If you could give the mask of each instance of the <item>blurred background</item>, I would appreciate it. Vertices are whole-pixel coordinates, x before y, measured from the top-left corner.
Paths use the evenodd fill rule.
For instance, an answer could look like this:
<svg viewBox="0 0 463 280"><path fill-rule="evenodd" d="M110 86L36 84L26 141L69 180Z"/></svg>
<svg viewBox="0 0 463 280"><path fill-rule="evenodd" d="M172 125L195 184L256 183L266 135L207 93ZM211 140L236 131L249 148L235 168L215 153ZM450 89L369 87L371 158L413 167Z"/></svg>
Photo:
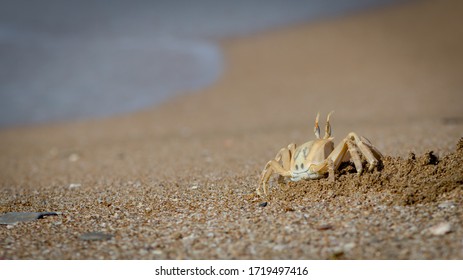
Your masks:
<svg viewBox="0 0 463 280"><path fill-rule="evenodd" d="M220 39L244 35L283 26L337 16L402 1L384 0L332 0L328 1L274 0L261 1L255 0L215 1L211 0L143 1L96 1L88 0L72 1L44 0L40 1L2 0L0 4L0 128L19 125L108 116L137 110L157 104L180 92L198 89L211 84L221 75L224 66L220 48L217 43Z"/></svg>

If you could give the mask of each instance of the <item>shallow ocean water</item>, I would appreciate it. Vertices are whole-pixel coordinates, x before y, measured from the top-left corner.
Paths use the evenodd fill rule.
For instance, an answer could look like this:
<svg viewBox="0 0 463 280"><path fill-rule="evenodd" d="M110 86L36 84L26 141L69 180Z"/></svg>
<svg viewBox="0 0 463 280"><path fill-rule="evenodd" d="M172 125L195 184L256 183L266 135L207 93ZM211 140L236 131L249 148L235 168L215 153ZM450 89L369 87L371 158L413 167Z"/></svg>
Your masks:
<svg viewBox="0 0 463 280"><path fill-rule="evenodd" d="M261 31L269 28L324 18L399 1L387 0L344 0L321 1L275 0L261 1L256 0L220 1L203 0L195 1L63 1L53 0L35 1L10 0L1 2L0 22L0 127L106 116L133 111L157 104L180 92L190 91L210 85L221 75L224 66L221 51L216 43L218 39Z"/></svg>

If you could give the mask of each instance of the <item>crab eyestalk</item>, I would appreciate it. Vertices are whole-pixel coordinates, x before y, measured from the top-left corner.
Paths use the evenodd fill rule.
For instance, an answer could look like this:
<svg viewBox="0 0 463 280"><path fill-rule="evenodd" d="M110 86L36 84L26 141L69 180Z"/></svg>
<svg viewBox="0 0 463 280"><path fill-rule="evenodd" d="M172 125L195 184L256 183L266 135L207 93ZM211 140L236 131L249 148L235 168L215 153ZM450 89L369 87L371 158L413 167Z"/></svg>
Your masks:
<svg viewBox="0 0 463 280"><path fill-rule="evenodd" d="M315 121L314 132L317 139L320 139L320 129L318 124L319 120L319 113L317 113L316 119Z"/></svg>
<svg viewBox="0 0 463 280"><path fill-rule="evenodd" d="M328 139L331 135L332 131L331 132L330 120L330 116L335 112L333 111L332 111L328 114L325 128L325 134L324 139Z"/></svg>

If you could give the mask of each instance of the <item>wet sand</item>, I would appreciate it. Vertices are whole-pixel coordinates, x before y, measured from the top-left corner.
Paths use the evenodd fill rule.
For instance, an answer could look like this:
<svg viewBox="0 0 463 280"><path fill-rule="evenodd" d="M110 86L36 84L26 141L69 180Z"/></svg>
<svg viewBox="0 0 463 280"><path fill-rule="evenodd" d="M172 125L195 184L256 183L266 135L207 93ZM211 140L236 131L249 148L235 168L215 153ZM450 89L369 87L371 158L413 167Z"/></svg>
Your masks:
<svg viewBox="0 0 463 280"><path fill-rule="evenodd" d="M61 214L30 222L0 226L0 259L351 259L463 259L463 172L461 141L463 134L463 78L463 33L462 4L458 1L419 1L385 9L223 41L226 64L223 75L216 84L199 92L191 92L149 110L105 119L18 128L0 131L0 213L55 211ZM331 120L336 144L351 131L367 137L385 156L380 167L372 172L357 176L351 164L344 164L333 184L326 179L280 185L272 183L270 197L261 198L255 194L261 170L280 148L292 142L301 143L313 139L313 122L318 111L323 119L330 110L335 110ZM104 240L83 240L90 232L106 233Z"/></svg>

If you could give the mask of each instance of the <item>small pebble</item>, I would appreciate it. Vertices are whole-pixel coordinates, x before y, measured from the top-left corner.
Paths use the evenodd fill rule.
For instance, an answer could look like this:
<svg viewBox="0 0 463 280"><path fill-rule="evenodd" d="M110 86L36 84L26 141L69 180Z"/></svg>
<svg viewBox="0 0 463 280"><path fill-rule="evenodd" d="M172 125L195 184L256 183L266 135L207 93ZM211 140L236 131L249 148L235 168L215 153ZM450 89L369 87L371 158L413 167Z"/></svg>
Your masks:
<svg viewBox="0 0 463 280"><path fill-rule="evenodd" d="M154 250L150 252L154 255L161 255L164 253L160 250Z"/></svg>
<svg viewBox="0 0 463 280"><path fill-rule="evenodd" d="M259 206L260 207L265 207L269 204L266 202L262 202L264 203L260 203Z"/></svg>
<svg viewBox="0 0 463 280"><path fill-rule="evenodd" d="M79 160L80 158L80 157L77 153L73 153L69 155L68 160L71 162L75 162Z"/></svg>
<svg viewBox="0 0 463 280"><path fill-rule="evenodd" d="M333 229L333 226L329 224L323 224L324 225L320 225L318 228L317 226L317 230L323 231L325 230L329 230Z"/></svg>
<svg viewBox="0 0 463 280"><path fill-rule="evenodd" d="M343 251L350 251L351 249L355 248L356 244L353 242L349 242L351 243L344 244L343 247Z"/></svg>
<svg viewBox="0 0 463 280"><path fill-rule="evenodd" d="M23 222L32 221L43 218L43 217L53 215L57 215L61 213L55 212L10 212L8 213L3 214L5 215L0 216L0 224L10 225L15 224L19 222Z"/></svg>
<svg viewBox="0 0 463 280"><path fill-rule="evenodd" d="M81 187L81 184L76 183L72 183L69 185L69 189L72 189Z"/></svg>
<svg viewBox="0 0 463 280"><path fill-rule="evenodd" d="M444 222L439 224L438 224L430 228L429 227L429 232L432 234L437 236L444 235L452 231L451 224L446 222Z"/></svg>
<svg viewBox="0 0 463 280"><path fill-rule="evenodd" d="M449 208L454 208L456 206L454 202L450 201L445 201L441 203L438 206L438 208L444 209Z"/></svg>
<svg viewBox="0 0 463 280"><path fill-rule="evenodd" d="M286 212L292 212L296 210L294 208L287 206L289 207L285 207L284 210Z"/></svg>
<svg viewBox="0 0 463 280"><path fill-rule="evenodd" d="M108 240L112 238L113 236L114 235L104 233L102 232L89 232L82 234L79 238L82 240L89 241L104 240Z"/></svg>
<svg viewBox="0 0 463 280"><path fill-rule="evenodd" d="M140 180L136 180L133 184L133 187L138 188L139 188L143 185L142 184Z"/></svg>

